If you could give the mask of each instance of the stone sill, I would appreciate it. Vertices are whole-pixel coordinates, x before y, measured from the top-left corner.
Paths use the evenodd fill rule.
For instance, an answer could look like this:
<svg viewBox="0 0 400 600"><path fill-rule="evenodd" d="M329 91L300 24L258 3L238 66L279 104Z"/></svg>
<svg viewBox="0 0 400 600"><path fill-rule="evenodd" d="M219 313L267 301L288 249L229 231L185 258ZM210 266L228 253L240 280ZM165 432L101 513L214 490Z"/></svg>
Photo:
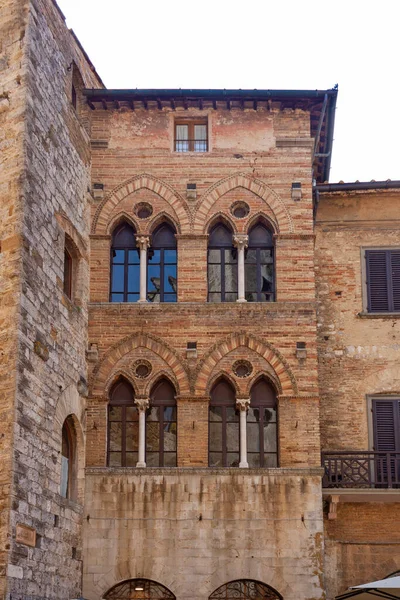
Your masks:
<svg viewBox="0 0 400 600"><path fill-rule="evenodd" d="M361 312L356 315L360 318L367 319L389 319L391 320L400 318L400 312L388 312L380 313L376 312L372 313L366 312Z"/></svg>
<svg viewBox="0 0 400 600"><path fill-rule="evenodd" d="M303 467L265 468L222 468L200 467L178 467L174 468L162 467L147 467L143 468L131 467L86 467L85 471L86 475L107 476L119 476L123 475L130 476L159 476L163 477L167 476L192 475L208 476L212 477L217 475L230 476L268 476L293 476L302 477L306 476L321 477L324 475L324 469L320 467Z"/></svg>
<svg viewBox="0 0 400 600"><path fill-rule="evenodd" d="M202 301L196 302L156 303L146 302L148 303L130 302L88 302L88 308L129 308L129 310L156 310L156 307L161 308L168 307L169 310L178 310L182 307L208 307L214 310L221 310L225 311L234 307L239 310L247 310L249 313L251 308L255 308L259 310L263 308L268 312L278 312L284 310L307 310L311 313L315 312L315 300L305 301L294 301L271 302L253 302L239 303L235 302L213 303Z"/></svg>
<svg viewBox="0 0 400 600"><path fill-rule="evenodd" d="M337 499L336 502L359 503L373 502L390 503L400 503L400 489L389 488L385 489L367 488L323 488L322 491L323 497L328 499L333 497Z"/></svg>

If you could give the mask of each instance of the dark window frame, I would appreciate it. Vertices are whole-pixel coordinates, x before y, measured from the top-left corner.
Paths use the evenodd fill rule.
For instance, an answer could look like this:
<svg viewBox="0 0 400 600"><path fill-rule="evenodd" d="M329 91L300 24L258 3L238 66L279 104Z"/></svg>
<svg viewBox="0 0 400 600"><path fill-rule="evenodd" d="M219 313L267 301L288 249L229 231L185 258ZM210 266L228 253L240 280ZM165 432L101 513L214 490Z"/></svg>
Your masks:
<svg viewBox="0 0 400 600"><path fill-rule="evenodd" d="M211 303L217 303L210 298L210 295L216 294L220 294L220 303L231 302L235 302L238 298L238 284L235 292L226 291L226 265L232 265L236 266L236 280L237 278L237 248L234 247L233 242L233 231L224 223L219 222L212 227L210 231L209 237L211 241L208 245L207 250L207 301ZM221 284L221 288L220 292L210 292L210 265L220 265ZM219 227L224 228L229 234L231 238L231 245L227 241L221 240L219 243L218 240L212 240L213 235ZM218 262L211 262L210 257L210 250L214 250L219 251L220 261ZM225 254L226 250L232 253L233 262L229 263L225 262ZM226 300L226 296L227 294L236 296L235 300Z"/></svg>
<svg viewBox="0 0 400 600"><path fill-rule="evenodd" d="M365 250L366 282L367 304L367 312L371 314L378 313L400 313L400 248L373 248ZM383 266L384 262L384 268L378 268Z"/></svg>
<svg viewBox="0 0 400 600"><path fill-rule="evenodd" d="M139 414L136 421L134 420L127 420L126 415L126 408L135 408L138 414L138 409L134 402L134 392L133 388L129 382L122 378L114 384L110 394L110 400L107 407L107 466L115 467L115 468L127 466L127 454L138 454L138 451L131 451L126 449L126 441L127 423L137 423L137 428L139 431ZM110 465L110 454L119 452L120 451L110 449L111 433L111 423L121 423L121 465ZM121 408L121 420L110 420L110 412L112 408ZM124 387L123 393L131 396L119 399L118 398L118 388L122 383Z"/></svg>
<svg viewBox="0 0 400 600"><path fill-rule="evenodd" d="M160 298L159 303L176 303L178 298L178 255L175 229L168 223L162 223L157 227L152 235L152 242L151 247L147 250L146 273L146 280L147 290L146 297L149 302L154 302L154 298L149 297L152 295L156 296L158 293L148 289L149 266L159 266L160 270L160 285L159 292ZM176 278L175 293L166 291L165 278L165 266L175 266ZM175 262L165 262L165 252L175 250ZM160 262L154 263L149 262L154 255L154 251L160 251ZM175 300L166 300L166 297L171 297L175 295ZM167 229L167 236L163 235ZM163 241L163 236L167 240ZM161 240L157 240L158 236ZM171 239L168 240L168 235Z"/></svg>
<svg viewBox="0 0 400 600"><path fill-rule="evenodd" d="M177 119L174 123L174 151L180 154L184 154L189 152L200 153L204 153L209 151L209 137L208 118L194 118L192 119ZM195 140L195 126L197 125L206 126L206 138L201 140ZM188 126L188 140L177 140L177 126ZM200 144L201 149L196 149L196 143ZM185 150L183 144L187 144L186 148ZM202 148L204 143L205 149ZM178 149L180 144L181 149Z"/></svg>
<svg viewBox="0 0 400 600"><path fill-rule="evenodd" d="M245 251L245 298L250 302L274 302L276 298L276 287L275 264L275 250L272 239L272 231L263 223L257 222L259 223L254 224L249 231L249 240L248 247ZM271 264L261 260L261 250L270 250L272 261L272 292L267 292L262 290L262 274L261 269L263 265ZM256 292L247 290L247 271L246 266L251 264L256 265ZM267 232L270 241L262 242L252 240L252 232L260 226ZM248 254L250 250L256 250L256 261L248 262ZM253 301L248 295L256 293L257 299ZM269 300L263 299L263 295L269 295Z"/></svg>
<svg viewBox="0 0 400 600"><path fill-rule="evenodd" d="M140 251L136 245L136 238L137 234L134 228L130 223L123 221L113 230L110 252L110 286L109 301L113 303L119 302L128 303L137 302L140 296ZM124 251L124 281L123 292L113 292L113 267L123 263L114 263L113 251ZM129 245L116 245L114 242L115 238L124 227L129 228L133 234L133 239L134 243ZM138 292L129 292L128 288L129 278L129 266L139 266L139 275L137 280L138 286ZM139 263L129 263L129 254L132 250L138 253ZM123 300L113 300L113 295L123 295ZM137 300L129 300L127 296L137 296Z"/></svg>
<svg viewBox="0 0 400 600"><path fill-rule="evenodd" d="M260 463L259 468L265 468L265 455L272 455L276 456L277 467L279 467L279 423L278 404L275 390L266 377L260 377L253 384L250 391L250 409L258 408L260 417L258 423L259 427L259 452L251 452L247 448L247 458L251 454L258 454L260 458ZM264 449L264 409L269 409L267 408L275 409L276 451L274 452L266 452ZM256 387L259 383L264 382L270 387L271 396L269 399L253 400L253 394ZM246 420L246 428L250 423L254 423L256 422Z"/></svg>
<svg viewBox="0 0 400 600"><path fill-rule="evenodd" d="M76 440L75 428L71 418L67 417L64 421L62 429L62 438L61 457L67 459L66 488L64 493L62 488L63 484L63 471L65 467L62 464L61 471L60 495L66 499L75 500L76 498L76 461L77 457ZM64 448L66 444L67 449Z"/></svg>
<svg viewBox="0 0 400 600"><path fill-rule="evenodd" d="M64 270L63 290L64 294L71 300L73 295L73 278L74 262L72 254L65 243L64 250L64 267L63 272Z"/></svg>
<svg viewBox="0 0 400 600"><path fill-rule="evenodd" d="M147 458L147 444L149 423L159 423L158 432L159 448L150 452L158 453L159 459L158 467L164 467L164 454L175 454L175 466L177 466L177 448L178 442L177 419L177 413L176 392L174 387L170 381L165 378L161 378L153 387L150 397L150 404L149 408L146 412L146 429L145 452ZM164 439L165 425L171 425L175 424L176 434L176 447L175 451L165 451L164 446ZM169 398L154 398L154 396L164 384L167 384L173 395ZM175 420L165 420L164 409L170 407L175 408ZM152 408L159 408L159 421L149 421L148 418Z"/></svg>
<svg viewBox="0 0 400 600"><path fill-rule="evenodd" d="M210 394L210 398L208 412L208 466L211 468L235 468L227 465L227 455L233 452L227 450L227 423L238 423L238 466L240 459L240 421L239 410L236 406L236 393L231 383L223 377L214 383ZM217 453L217 451L211 449L211 444L212 440L211 435L211 424L219 421L211 421L211 407L217 407L222 409L222 418L220 422L222 427L221 444L222 449L220 453L222 456L222 465L214 467L215 466L210 465L210 457L211 453ZM233 397L233 401L229 398L217 398L213 397L216 388L221 381L231 388ZM237 421L227 421L227 408L234 408L237 415Z"/></svg>

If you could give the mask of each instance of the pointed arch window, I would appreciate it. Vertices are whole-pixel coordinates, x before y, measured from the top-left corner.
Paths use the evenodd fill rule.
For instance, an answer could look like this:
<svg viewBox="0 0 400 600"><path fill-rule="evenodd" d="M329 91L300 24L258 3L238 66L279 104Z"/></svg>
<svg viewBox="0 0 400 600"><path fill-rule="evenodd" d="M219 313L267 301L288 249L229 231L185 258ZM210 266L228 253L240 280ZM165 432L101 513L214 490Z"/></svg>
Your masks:
<svg viewBox="0 0 400 600"><path fill-rule="evenodd" d="M266 379L261 378L251 387L250 404L247 415L247 459L250 467L274 467L278 466L277 438L277 404L275 391Z"/></svg>
<svg viewBox="0 0 400 600"><path fill-rule="evenodd" d="M108 466L121 467L127 466L132 467L136 466L138 459L139 429L138 418L138 410L134 403L134 395L132 386L122 378L113 387L110 394L110 401L108 407L108 448L107 454L108 458L107 462Z"/></svg>
<svg viewBox="0 0 400 600"><path fill-rule="evenodd" d="M135 230L127 222L123 222L114 230L112 238L111 255L111 281L110 302L135 302L139 300L140 292L140 257L139 250L136 246Z"/></svg>
<svg viewBox="0 0 400 600"><path fill-rule="evenodd" d="M236 406L236 401L235 392L231 384L224 379L220 379L213 387L210 395L209 418L209 467L239 467L239 416Z"/></svg>
<svg viewBox="0 0 400 600"><path fill-rule="evenodd" d="M235 302L238 297L237 274L238 276L237 257L237 251L233 244L233 239L232 232L224 223L219 223L211 229L209 236L208 251L208 302Z"/></svg>
<svg viewBox="0 0 400 600"><path fill-rule="evenodd" d="M264 583L252 580L236 580L222 585L209 596L209 600L282 600L281 595L277 593L274 589Z"/></svg>
<svg viewBox="0 0 400 600"><path fill-rule="evenodd" d="M248 302L271 302L275 300L274 263L274 251L272 233L263 223L257 223L249 232L248 248L245 255L245 297Z"/></svg>
<svg viewBox="0 0 400 600"><path fill-rule="evenodd" d="M159 226L154 232L152 236L152 243L151 247L148 251L147 274L147 299L151 302L177 302L177 252L175 232L173 228L165 223Z"/></svg>
<svg viewBox="0 0 400 600"><path fill-rule="evenodd" d="M74 425L71 417L68 417L64 422L62 429L61 462L61 477L60 494L62 497L74 500L76 496L76 438Z"/></svg>
<svg viewBox="0 0 400 600"><path fill-rule="evenodd" d="M175 395L175 390L171 383L165 379L161 379L154 387L150 396L150 406L147 413L146 420L146 465L152 467L175 467L177 464L177 413Z"/></svg>

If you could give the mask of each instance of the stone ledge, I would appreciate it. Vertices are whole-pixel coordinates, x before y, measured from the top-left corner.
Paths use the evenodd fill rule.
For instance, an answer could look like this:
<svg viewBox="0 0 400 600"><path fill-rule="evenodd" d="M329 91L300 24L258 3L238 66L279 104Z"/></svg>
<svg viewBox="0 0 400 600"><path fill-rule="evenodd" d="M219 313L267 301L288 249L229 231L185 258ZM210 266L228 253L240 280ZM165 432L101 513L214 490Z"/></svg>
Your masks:
<svg viewBox="0 0 400 600"><path fill-rule="evenodd" d="M400 312L375 313L363 312L359 312L357 315L358 318L367 319L399 319L400 317Z"/></svg>
<svg viewBox="0 0 400 600"><path fill-rule="evenodd" d="M151 467L140 468L134 467L86 467L85 471L86 475L107 476L120 476L124 474L127 476L159 476L163 477L167 476L188 475L190 476L195 475L208 476L212 477L217 475L232 476L242 475L247 477L252 476L297 476L301 477L305 476L322 477L324 474L324 469L320 467L300 467L264 468L239 468L235 467L231 468L193 467L178 467L174 468L160 467L159 468Z"/></svg>

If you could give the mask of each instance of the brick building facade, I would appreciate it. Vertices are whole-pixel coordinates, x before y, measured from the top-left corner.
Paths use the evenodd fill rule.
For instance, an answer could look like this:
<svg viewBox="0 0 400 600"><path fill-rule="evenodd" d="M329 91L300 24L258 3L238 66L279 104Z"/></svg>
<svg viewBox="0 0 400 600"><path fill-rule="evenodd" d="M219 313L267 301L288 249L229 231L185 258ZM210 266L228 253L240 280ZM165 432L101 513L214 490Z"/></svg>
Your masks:
<svg viewBox="0 0 400 600"><path fill-rule="evenodd" d="M47 0L7 0L1 21L3 74L0 104L2 178L0 189L0 379L0 596L8 600L100 598L211 598L332 599L350 586L400 570L398 517L400 509L400 402L399 349L400 275L399 182L328 185L337 89L320 91L162 90L107 90L54 2Z"/></svg>

